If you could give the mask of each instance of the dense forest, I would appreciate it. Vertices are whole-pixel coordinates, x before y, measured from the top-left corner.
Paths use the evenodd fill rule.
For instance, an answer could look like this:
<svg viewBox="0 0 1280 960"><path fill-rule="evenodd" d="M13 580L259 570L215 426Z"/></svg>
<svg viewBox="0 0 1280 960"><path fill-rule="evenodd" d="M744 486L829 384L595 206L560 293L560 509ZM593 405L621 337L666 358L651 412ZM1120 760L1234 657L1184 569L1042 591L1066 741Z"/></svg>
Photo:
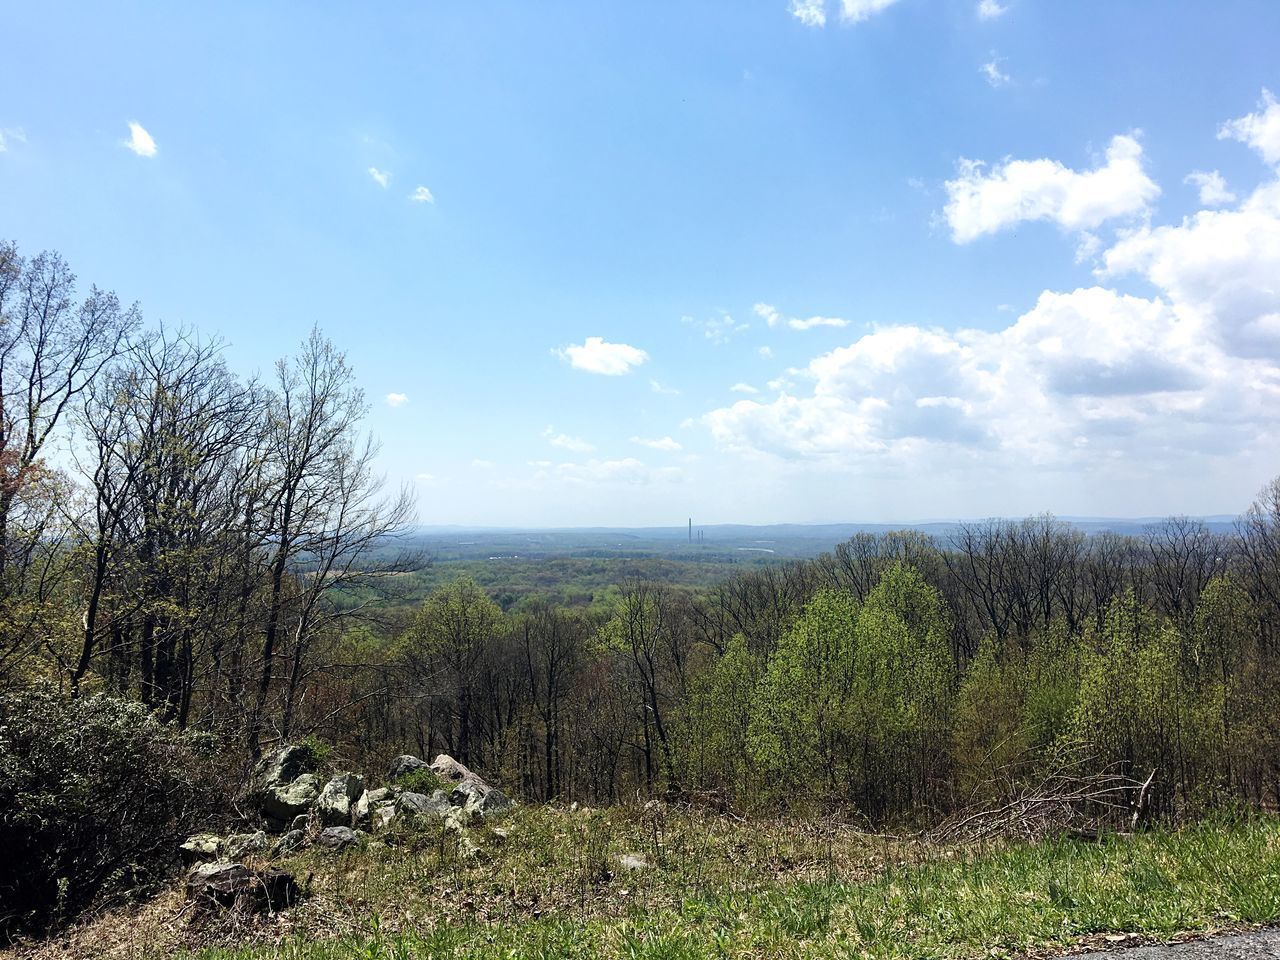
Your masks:
<svg viewBox="0 0 1280 960"><path fill-rule="evenodd" d="M433 578L430 596L410 607L402 593L429 559L395 548L415 520L411 493L386 489L373 468L377 446L362 430L365 401L343 354L318 331L260 380L228 370L217 343L187 330L145 329L139 311L96 287L85 293L57 253L25 258L5 244L0 259L0 683L10 692L39 686L68 702L102 695L137 702L157 723L211 735L228 769L241 771L277 743L312 737L355 767L380 768L394 754L445 751L530 799L604 803L656 794L748 813L821 805L876 824L927 821L975 802L994 801L1059 771L1116 772L1151 784L1155 811L1183 816L1226 804L1275 805L1280 792L1280 481L1267 486L1230 535L1175 517L1139 535L1086 534L1049 516L966 524L944 539L915 532L858 535L816 559L753 565L712 584L663 580L657 563L587 596L545 597L467 578Z"/></svg>

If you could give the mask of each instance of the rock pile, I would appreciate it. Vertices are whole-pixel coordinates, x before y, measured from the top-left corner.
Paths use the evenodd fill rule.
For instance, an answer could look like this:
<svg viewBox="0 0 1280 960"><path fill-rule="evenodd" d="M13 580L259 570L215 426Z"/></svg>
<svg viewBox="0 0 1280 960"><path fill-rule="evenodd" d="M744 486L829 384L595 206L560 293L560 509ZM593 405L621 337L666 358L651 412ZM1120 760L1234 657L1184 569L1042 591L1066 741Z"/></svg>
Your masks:
<svg viewBox="0 0 1280 960"><path fill-rule="evenodd" d="M249 799L270 831L281 834L272 844L264 830L221 837L210 832L193 835L179 847L184 863L194 866L188 878L188 897L213 904L256 910L273 910L297 900L298 888L292 877L280 870L254 871L237 861L249 854L267 851L272 858L302 849L311 841L318 848L334 853L359 845L366 838L386 833L398 825L410 826L433 822L456 834L460 851L471 856L479 849L464 831L475 819L489 819L515 806L505 794L449 755L440 754L429 764L411 755L398 756L389 767L389 785L369 790L361 775L345 771L322 782L313 752L303 746L285 746L261 761L254 770ZM426 794L399 784L408 777L412 786L423 780L442 784Z"/></svg>

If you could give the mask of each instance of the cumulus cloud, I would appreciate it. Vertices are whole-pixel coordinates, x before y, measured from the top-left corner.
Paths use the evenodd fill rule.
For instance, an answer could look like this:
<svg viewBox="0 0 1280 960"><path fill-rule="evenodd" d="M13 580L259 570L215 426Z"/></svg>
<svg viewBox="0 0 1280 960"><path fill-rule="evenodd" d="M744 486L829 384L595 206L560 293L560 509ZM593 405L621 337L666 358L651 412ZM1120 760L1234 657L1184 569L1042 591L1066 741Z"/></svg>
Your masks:
<svg viewBox="0 0 1280 960"><path fill-rule="evenodd" d="M385 401L391 408L397 408L407 403L409 399L406 394L397 392L387 393Z"/></svg>
<svg viewBox="0 0 1280 960"><path fill-rule="evenodd" d="M669 436L653 439L649 439L633 436L631 442L653 449L662 451L671 452L681 451L682 447L680 443Z"/></svg>
<svg viewBox="0 0 1280 960"><path fill-rule="evenodd" d="M729 388L731 392L747 394L758 394L759 390L755 387L749 384L743 382L739 382L734 384Z"/></svg>
<svg viewBox="0 0 1280 960"><path fill-rule="evenodd" d="M595 449L594 445L584 439L557 432L550 425L543 433L544 438L553 446L573 452L591 452Z"/></svg>
<svg viewBox="0 0 1280 960"><path fill-rule="evenodd" d="M1003 6L995 0L981 0L977 5L976 11L978 18L982 20L992 20L998 18L1007 12L1007 7Z"/></svg>
<svg viewBox="0 0 1280 960"><path fill-rule="evenodd" d="M757 348L757 352L760 357L765 359L769 359L773 358L774 354L773 348L767 345L764 345Z"/></svg>
<svg viewBox="0 0 1280 960"><path fill-rule="evenodd" d="M413 192L409 195L409 199L413 202L420 203L429 203L434 204L435 199L432 193L426 186L418 185Z"/></svg>
<svg viewBox="0 0 1280 960"><path fill-rule="evenodd" d="M1236 201L1236 195L1229 190L1223 177L1219 171L1215 170L1210 172L1194 171L1186 176L1184 182L1194 186L1198 189L1200 203L1206 206L1219 206Z"/></svg>
<svg viewBox="0 0 1280 960"><path fill-rule="evenodd" d="M1007 85L1011 81L1011 77L1000 69L1001 58L993 56L993 59L981 65L979 71L984 77L990 86L997 88Z"/></svg>
<svg viewBox="0 0 1280 960"><path fill-rule="evenodd" d="M611 343L600 337L587 337L583 344L568 345L553 352L570 364L573 368L596 374L616 376L625 374L650 359L645 351L625 343Z"/></svg>
<svg viewBox="0 0 1280 960"><path fill-rule="evenodd" d="M381 187L385 189L389 186L390 177L391 175L388 171L384 171L374 166L370 166L367 171L373 181Z"/></svg>
<svg viewBox="0 0 1280 960"><path fill-rule="evenodd" d="M1158 468L1203 463L1205 457L1248 457L1280 443L1280 241L1280 179L1272 179L1231 209L1204 209L1174 225L1130 227L1100 246L1096 285L1065 291L1046 290L1013 321L996 330L946 330L911 324L882 326L848 344L820 355L776 383L780 393L772 399L745 398L706 413L701 420L721 448L750 456L835 465L845 469L876 469L875 464L918 470L1090 468L1122 463ZM1128 279L1142 282L1141 296L1112 287Z"/></svg>
<svg viewBox="0 0 1280 960"><path fill-rule="evenodd" d="M863 21L895 4L899 0L841 0L841 16L844 21L854 23Z"/></svg>
<svg viewBox="0 0 1280 960"><path fill-rule="evenodd" d="M791 14L804 25L810 27L824 27L826 22L825 0L792 0L790 7Z"/></svg>
<svg viewBox="0 0 1280 960"><path fill-rule="evenodd" d="M771 329L783 325L794 330L803 331L821 327L842 328L848 326L848 321L840 318L819 316L804 318L784 317L774 306L764 303L756 303L753 308L755 315L763 319Z"/></svg>
<svg viewBox="0 0 1280 960"><path fill-rule="evenodd" d="M650 389L656 394L673 396L680 394L680 390L665 384L655 379L650 379Z"/></svg>
<svg viewBox="0 0 1280 960"><path fill-rule="evenodd" d="M1218 133L1218 139L1233 139L1246 144L1256 151L1270 165L1280 165L1280 104L1269 90L1264 87L1257 111L1223 124Z"/></svg>
<svg viewBox="0 0 1280 960"><path fill-rule="evenodd" d="M944 212L955 243L965 243L1024 221L1048 220L1070 231L1093 229L1110 220L1146 214L1161 190L1144 170L1142 146L1134 136L1122 135L1112 138L1103 165L1084 172L1073 170L1054 160L1009 160L988 169L981 161L961 160L957 178L946 182L948 200Z"/></svg>
<svg viewBox="0 0 1280 960"><path fill-rule="evenodd" d="M122 143L138 156L150 158L157 154L157 146L151 134L139 123L135 121L128 121L130 137Z"/></svg>

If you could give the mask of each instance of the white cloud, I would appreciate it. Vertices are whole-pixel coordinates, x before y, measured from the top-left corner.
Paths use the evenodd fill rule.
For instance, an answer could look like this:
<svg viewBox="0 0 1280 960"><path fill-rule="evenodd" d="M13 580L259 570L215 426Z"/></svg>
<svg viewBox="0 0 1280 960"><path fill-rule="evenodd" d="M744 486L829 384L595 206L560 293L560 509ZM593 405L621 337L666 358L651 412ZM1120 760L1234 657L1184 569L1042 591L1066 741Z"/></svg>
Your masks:
<svg viewBox="0 0 1280 960"><path fill-rule="evenodd" d="M1236 195L1229 190L1223 177L1219 171L1215 170L1210 172L1194 171L1184 179L1185 183L1193 185L1198 188L1200 203L1206 206L1219 206L1236 201Z"/></svg>
<svg viewBox="0 0 1280 960"><path fill-rule="evenodd" d="M732 316L725 311L721 311L719 316L701 321L686 315L681 318L682 322L702 330L705 338L718 346L727 343L736 334L749 328L749 324L735 322Z"/></svg>
<svg viewBox="0 0 1280 960"><path fill-rule="evenodd" d="M594 445L584 439L557 432L550 425L543 433L544 438L553 446L573 452L590 452L595 449Z"/></svg>
<svg viewBox="0 0 1280 960"><path fill-rule="evenodd" d="M432 482L436 479L435 475L425 472L415 474L415 480L419 482L426 483Z"/></svg>
<svg viewBox="0 0 1280 960"><path fill-rule="evenodd" d="M771 329L784 324L791 329L801 331L822 327L842 328L848 326L848 321L840 318L817 316L810 317L805 319L784 317L773 305L762 303L756 303L753 308L753 312L764 321Z"/></svg>
<svg viewBox="0 0 1280 960"><path fill-rule="evenodd" d="M153 158L157 152L157 146L153 138L148 131L135 121L129 121L128 125L130 132L129 140L122 141L124 145L138 156Z"/></svg>
<svg viewBox="0 0 1280 960"><path fill-rule="evenodd" d="M386 394L385 401L391 408L397 408L407 403L409 399L407 395L403 393L394 392Z"/></svg>
<svg viewBox="0 0 1280 960"><path fill-rule="evenodd" d="M1280 104L1268 89L1263 89L1257 112L1226 122L1218 132L1218 139L1234 139L1246 144L1256 151L1270 165L1280 165Z"/></svg>
<svg viewBox="0 0 1280 960"><path fill-rule="evenodd" d="M678 442L669 436L653 439L649 439L633 436L631 442L660 451L674 452L682 449L682 445Z"/></svg>
<svg viewBox="0 0 1280 960"><path fill-rule="evenodd" d="M854 23L863 21L895 4L899 0L841 0L841 7L842 19L847 22Z"/></svg>
<svg viewBox="0 0 1280 960"><path fill-rule="evenodd" d="M680 394L680 390L665 384L655 379L650 379L650 387L652 391L657 394L674 396Z"/></svg>
<svg viewBox="0 0 1280 960"><path fill-rule="evenodd" d="M765 359L769 359L773 358L774 354L773 348L767 345L764 345L757 348L757 352L760 357Z"/></svg>
<svg viewBox="0 0 1280 960"><path fill-rule="evenodd" d="M825 0L792 0L790 7L791 14L804 25L808 27L822 27L826 24Z"/></svg>
<svg viewBox="0 0 1280 960"><path fill-rule="evenodd" d="M958 178L946 182L948 201L944 211L955 243L965 243L1024 221L1049 220L1070 231L1094 229L1109 220L1144 215L1161 191L1143 169L1141 144L1132 136L1122 135L1114 137L1107 149L1104 165L1081 173L1050 159L1005 161L984 172L984 163L968 160L960 161Z"/></svg>
<svg viewBox="0 0 1280 960"><path fill-rule="evenodd" d="M981 65L979 71L993 88L998 88L1006 85L1011 81L1011 77L1000 69L1001 58L993 56L993 59Z"/></svg>
<svg viewBox="0 0 1280 960"><path fill-rule="evenodd" d="M999 17L1006 13L1008 8L1002 5L995 0L979 0L976 10L978 18L982 20L991 20Z"/></svg>
<svg viewBox="0 0 1280 960"><path fill-rule="evenodd" d="M587 337L583 344L567 346L554 352L574 368L597 374L613 376L626 374L633 368L646 362L649 358L645 351L627 344L609 342L600 337Z"/></svg>
<svg viewBox="0 0 1280 960"><path fill-rule="evenodd" d="M21 128L0 128L0 153L8 151L8 142L26 143L26 139L25 131Z"/></svg>
<svg viewBox="0 0 1280 960"><path fill-rule="evenodd" d="M571 463L560 463L556 469L557 475L566 482L580 484L616 484L645 485L657 482L677 482L682 479L682 471L676 467L652 468L637 459L628 457L614 460L591 460L583 464Z"/></svg>
<svg viewBox="0 0 1280 960"><path fill-rule="evenodd" d="M386 189L389 185L391 175L390 172L381 170L374 166L368 167L368 173L373 180L381 187Z"/></svg>
<svg viewBox="0 0 1280 960"><path fill-rule="evenodd" d="M481 458L476 458L471 461L471 466L476 469L485 470L492 469L494 466L494 462L490 460Z"/></svg>
<svg viewBox="0 0 1280 960"><path fill-rule="evenodd" d="M426 186L420 185L408 196L411 201L419 203L429 203L434 204L435 199L431 191Z"/></svg>
<svg viewBox="0 0 1280 960"><path fill-rule="evenodd" d="M739 382L734 384L729 388L731 392L747 394L758 394L759 390L755 387L749 384L743 382Z"/></svg>

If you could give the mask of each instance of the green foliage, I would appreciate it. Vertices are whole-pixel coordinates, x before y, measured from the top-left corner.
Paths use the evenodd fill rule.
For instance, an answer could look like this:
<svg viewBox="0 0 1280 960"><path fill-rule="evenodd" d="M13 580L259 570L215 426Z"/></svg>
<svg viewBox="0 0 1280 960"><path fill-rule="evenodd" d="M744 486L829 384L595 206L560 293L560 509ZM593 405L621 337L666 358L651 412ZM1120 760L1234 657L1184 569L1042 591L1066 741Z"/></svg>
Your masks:
<svg viewBox="0 0 1280 960"><path fill-rule="evenodd" d="M206 826L214 806L209 740L160 723L140 704L101 695L70 701L51 687L39 686L5 696L0 705L0 850L4 850L5 869L0 876L0 941L20 933L46 930L68 921L86 908L149 890L173 866L176 847L188 834Z"/></svg>
<svg viewBox="0 0 1280 960"><path fill-rule="evenodd" d="M449 790L452 786L427 767L420 767L404 774L396 779L395 785L406 791L428 795L432 794L436 790Z"/></svg>

